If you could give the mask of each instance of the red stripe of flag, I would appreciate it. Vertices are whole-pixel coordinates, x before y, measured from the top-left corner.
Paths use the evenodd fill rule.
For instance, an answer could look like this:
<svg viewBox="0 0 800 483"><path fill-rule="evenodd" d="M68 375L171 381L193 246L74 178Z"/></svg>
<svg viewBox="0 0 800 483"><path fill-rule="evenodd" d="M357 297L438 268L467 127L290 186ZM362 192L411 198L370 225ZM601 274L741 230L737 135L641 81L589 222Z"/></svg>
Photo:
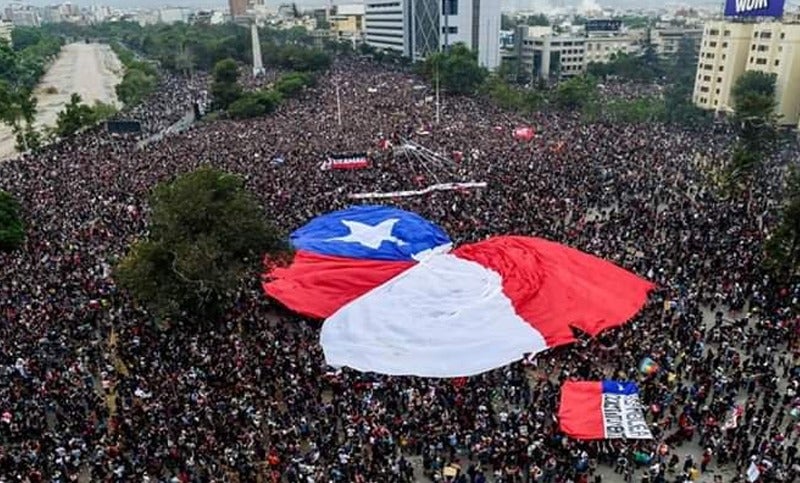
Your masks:
<svg viewBox="0 0 800 483"><path fill-rule="evenodd" d="M582 440L605 439L605 428L602 409L603 398L602 391L602 383L598 381L567 381L562 386L558 418L561 431L573 438Z"/></svg>

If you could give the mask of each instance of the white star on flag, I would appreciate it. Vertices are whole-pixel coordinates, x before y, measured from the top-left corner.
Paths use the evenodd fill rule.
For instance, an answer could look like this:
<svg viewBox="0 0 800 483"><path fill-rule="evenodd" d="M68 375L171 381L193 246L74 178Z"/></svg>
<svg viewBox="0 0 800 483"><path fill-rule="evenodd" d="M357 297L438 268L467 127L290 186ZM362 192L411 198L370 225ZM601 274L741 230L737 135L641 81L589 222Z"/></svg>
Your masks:
<svg viewBox="0 0 800 483"><path fill-rule="evenodd" d="M363 246L373 249L378 249L385 240L398 246L407 245L404 241L399 239L392 235L392 230L399 219L395 218L391 218L383 221L377 225L373 226L355 221L343 220L342 223L351 231L348 235L340 237L331 238L326 241L339 241L351 243L357 243Z"/></svg>

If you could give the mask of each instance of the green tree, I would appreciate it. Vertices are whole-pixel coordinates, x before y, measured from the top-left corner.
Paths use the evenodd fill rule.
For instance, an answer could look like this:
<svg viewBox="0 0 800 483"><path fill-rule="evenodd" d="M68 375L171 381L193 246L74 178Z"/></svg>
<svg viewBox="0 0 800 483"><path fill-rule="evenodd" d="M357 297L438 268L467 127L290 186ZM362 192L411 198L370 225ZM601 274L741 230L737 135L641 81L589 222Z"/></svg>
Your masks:
<svg viewBox="0 0 800 483"><path fill-rule="evenodd" d="M503 13L501 16L501 30L511 30L516 29L517 23L516 19L507 14Z"/></svg>
<svg viewBox="0 0 800 483"><path fill-rule="evenodd" d="M777 103L775 99L776 75L758 71L747 71L738 78L732 90L732 95L735 114L734 119L739 126L739 136L743 141L746 149L755 152L766 152L775 141L777 118L775 111Z"/></svg>
<svg viewBox="0 0 800 483"><path fill-rule="evenodd" d="M773 151L778 138L775 92L776 75L757 71L747 71L738 78L731 92L734 106L733 120L738 136L737 144L727 171L727 176L730 186L736 188L743 188L749 183L761 164Z"/></svg>
<svg viewBox="0 0 800 483"><path fill-rule="evenodd" d="M117 266L115 275L119 283L158 317L171 317L203 323L215 321L228 306L236 289L245 276L251 275L258 269L264 254L286 251L284 239L265 219L261 207L246 190L243 178L211 168L206 167L156 186L150 197L152 213L148 239L135 243L128 254Z"/></svg>
<svg viewBox="0 0 800 483"><path fill-rule="evenodd" d="M664 92L665 116L665 121L689 127L700 127L708 124L711 119L709 113L695 106L692 100L693 89L698 55L693 42L689 39L682 39L679 44L677 52L667 70L668 85Z"/></svg>
<svg viewBox="0 0 800 483"><path fill-rule="evenodd" d="M482 89L492 100L496 104L502 108L507 109L518 109L522 103L520 91L513 88L499 75L491 75L486 81Z"/></svg>
<svg viewBox="0 0 800 483"><path fill-rule="evenodd" d="M38 149L40 141L33 127L36 111L37 100L28 88L13 88L0 80L0 120L11 127L17 141L16 146L17 151L25 151Z"/></svg>
<svg viewBox="0 0 800 483"><path fill-rule="evenodd" d="M236 83L238 80L240 74L238 66L235 60L230 58L219 61L214 67L213 74L213 79L215 82Z"/></svg>
<svg viewBox="0 0 800 483"><path fill-rule="evenodd" d="M24 226L20 214L20 206L18 201L7 192L0 191L0 251L11 251L21 246L24 241L25 235Z"/></svg>
<svg viewBox="0 0 800 483"><path fill-rule="evenodd" d="M11 42L15 50L22 50L34 46L43 41L43 33L41 29L32 27L22 27L16 26L11 32Z"/></svg>
<svg viewBox="0 0 800 483"><path fill-rule="evenodd" d="M121 82L114 88L119 99L127 106L133 106L140 103L157 87L158 81L156 77L138 68L128 68L125 73Z"/></svg>
<svg viewBox="0 0 800 483"><path fill-rule="evenodd" d="M66 137L71 136L83 128L91 124L93 116L91 108L87 105L83 103L79 94L73 93L70 98L70 101L61 112L58 113L56 123L56 134L61 137Z"/></svg>
<svg viewBox="0 0 800 483"><path fill-rule="evenodd" d="M769 237L765 245L767 267L782 280L786 280L795 275L800 267L800 171L796 167L792 167L787 178L785 199L781 222Z"/></svg>
<svg viewBox="0 0 800 483"><path fill-rule="evenodd" d="M540 13L535 15L528 16L525 22L526 25L531 26L550 26L550 22L546 15Z"/></svg>
<svg viewBox="0 0 800 483"><path fill-rule="evenodd" d="M235 60L229 58L220 61L214 66L213 77L213 82L211 88L212 97L216 106L221 109L226 109L234 102L241 97L241 88L238 84L239 70Z"/></svg>
<svg viewBox="0 0 800 483"><path fill-rule="evenodd" d="M55 134L61 137L68 137L73 135L83 129L92 126L113 115L117 111L112 105L96 102L94 106L90 106L82 102L81 96L73 92L69 102L62 111L58 113L56 123Z"/></svg>
<svg viewBox="0 0 800 483"><path fill-rule="evenodd" d="M294 96L307 86L313 85L314 79L310 74L299 72L292 72L282 76L274 83L274 89L286 98Z"/></svg>
<svg viewBox="0 0 800 483"><path fill-rule="evenodd" d="M283 98L280 93L271 89L266 89L259 91L246 93L229 106L227 112L232 118L239 119L251 118L265 115L275 110Z"/></svg>
<svg viewBox="0 0 800 483"><path fill-rule="evenodd" d="M588 106L595 100L597 87L594 79L588 76L577 76L560 83L556 89L553 98L555 105L563 109L572 110L576 110L584 108Z"/></svg>
<svg viewBox="0 0 800 483"><path fill-rule="evenodd" d="M462 43L457 43L447 52L439 52L428 56L422 68L427 77L434 82L438 79L444 89L454 94L470 94L475 93L487 77L488 73L485 69L479 66L477 59L477 54L471 51Z"/></svg>

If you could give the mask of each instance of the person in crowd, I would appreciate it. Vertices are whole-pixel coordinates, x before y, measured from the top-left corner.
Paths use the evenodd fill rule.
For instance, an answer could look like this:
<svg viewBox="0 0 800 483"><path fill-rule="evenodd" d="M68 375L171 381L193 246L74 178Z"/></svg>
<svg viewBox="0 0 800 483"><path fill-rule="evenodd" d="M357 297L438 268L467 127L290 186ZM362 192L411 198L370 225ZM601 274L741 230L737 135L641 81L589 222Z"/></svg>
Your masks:
<svg viewBox="0 0 800 483"><path fill-rule="evenodd" d="M410 72L356 59L340 59L311 87L263 119L210 121L145 145L95 129L0 165L0 187L21 199L28 230L24 248L0 257L0 479L27 481L159 481L412 482L425 480L458 482L695 481L705 477L738 482L753 463L769 481L795 482L800 474L798 408L800 327L796 310L800 285L780 283L762 269L762 243L778 218L782 167L799 152L792 145L768 161L768 176L753 184L747 200L722 197L708 181L730 156L733 135L723 124L697 130L662 124L584 123L578 115L546 110L525 116L501 110L482 98L444 97L438 125L431 88ZM655 282L658 288L637 318L592 340L578 333L579 342L457 383L447 380L378 376L345 369L331 376L318 342L319 324L285 312L261 292L258 273L238 288L235 304L213 330L191 330L191 324L160 323L116 287L113 267L135 239L145 234L149 214L145 196L155 184L205 164L242 175L272 221L286 233L318 214L348 206L350 193L407 190L445 181L487 181L487 188L392 199L390 203L436 221L459 245L499 234L534 235L562 242L613 261ZM556 418L560 384L568 379L637 380L654 440L582 442L560 434ZM147 135L160 133L183 116L207 88L207 75L189 80L170 76L146 102L128 114L143 121ZM329 154L369 152L373 162L368 169L343 172L318 168ZM446 157L457 151L464 156L446 163L409 156L402 146L410 140ZM534 126L537 135L529 142L517 142L511 133L518 126ZM640 95L629 86L608 84L604 96ZM659 370L642 375L639 362L651 357ZM341 99L342 123L338 123L337 88Z"/></svg>

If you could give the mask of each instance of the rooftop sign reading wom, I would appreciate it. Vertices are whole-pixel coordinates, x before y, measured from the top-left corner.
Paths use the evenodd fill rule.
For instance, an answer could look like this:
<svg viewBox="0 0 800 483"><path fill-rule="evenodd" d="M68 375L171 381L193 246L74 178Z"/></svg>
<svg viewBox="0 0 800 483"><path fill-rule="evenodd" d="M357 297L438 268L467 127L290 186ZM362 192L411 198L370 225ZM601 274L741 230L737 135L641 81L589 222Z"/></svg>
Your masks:
<svg viewBox="0 0 800 483"><path fill-rule="evenodd" d="M776 17L782 16L784 8L785 0L726 0L725 12L725 16L753 16Z"/></svg>

